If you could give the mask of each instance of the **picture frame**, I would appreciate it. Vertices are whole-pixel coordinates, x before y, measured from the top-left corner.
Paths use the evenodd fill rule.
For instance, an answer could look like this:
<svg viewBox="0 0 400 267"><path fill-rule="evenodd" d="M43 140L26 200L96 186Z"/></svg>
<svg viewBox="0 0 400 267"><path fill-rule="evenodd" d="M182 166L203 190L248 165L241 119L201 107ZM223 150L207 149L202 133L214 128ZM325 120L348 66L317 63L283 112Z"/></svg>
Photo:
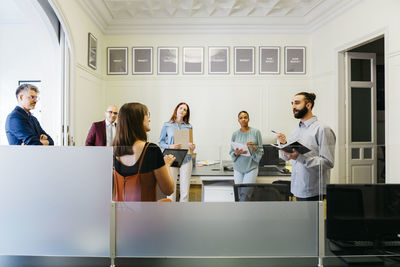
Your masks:
<svg viewBox="0 0 400 267"><path fill-rule="evenodd" d="M107 50L107 57L108 61L107 74L110 75L124 75L128 74L128 48L126 47L108 47Z"/></svg>
<svg viewBox="0 0 400 267"><path fill-rule="evenodd" d="M234 73L237 74L255 74L254 65L255 67L254 60L254 56L255 48L250 46L243 46L239 47L234 47L234 53L235 57L234 64Z"/></svg>
<svg viewBox="0 0 400 267"><path fill-rule="evenodd" d="M305 56L306 48L303 46L286 46L285 49L285 74L305 74L306 72L306 60Z"/></svg>
<svg viewBox="0 0 400 267"><path fill-rule="evenodd" d="M95 70L97 69L97 39L94 35L89 32L88 35L88 66Z"/></svg>
<svg viewBox="0 0 400 267"><path fill-rule="evenodd" d="M204 47L183 47L183 53L182 62L183 70L183 74L203 74L204 51Z"/></svg>
<svg viewBox="0 0 400 267"><path fill-rule="evenodd" d="M178 74L178 47L158 47L158 74L163 75L171 75Z"/></svg>
<svg viewBox="0 0 400 267"><path fill-rule="evenodd" d="M132 47L132 74L137 75L153 74L153 47Z"/></svg>
<svg viewBox="0 0 400 267"><path fill-rule="evenodd" d="M280 47L278 46L260 46L259 49L259 74L280 74Z"/></svg>
<svg viewBox="0 0 400 267"><path fill-rule="evenodd" d="M215 46L211 47L208 47L208 74L229 74L229 47L225 46Z"/></svg>
<svg viewBox="0 0 400 267"><path fill-rule="evenodd" d="M31 84L37 86L39 88L40 88L41 82L41 80L19 80L18 82L18 86L22 85L23 84Z"/></svg>

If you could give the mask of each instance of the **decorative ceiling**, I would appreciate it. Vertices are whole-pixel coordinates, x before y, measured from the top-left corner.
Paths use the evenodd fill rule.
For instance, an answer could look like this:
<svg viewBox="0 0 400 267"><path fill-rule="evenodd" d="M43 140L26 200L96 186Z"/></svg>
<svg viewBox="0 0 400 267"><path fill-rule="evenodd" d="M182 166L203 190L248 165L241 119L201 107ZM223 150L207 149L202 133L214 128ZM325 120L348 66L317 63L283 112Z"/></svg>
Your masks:
<svg viewBox="0 0 400 267"><path fill-rule="evenodd" d="M190 33L202 31L211 33L230 32L246 32L305 33L313 30L333 17L349 8L360 0L77 0L105 34L132 33L152 33L173 32Z"/></svg>

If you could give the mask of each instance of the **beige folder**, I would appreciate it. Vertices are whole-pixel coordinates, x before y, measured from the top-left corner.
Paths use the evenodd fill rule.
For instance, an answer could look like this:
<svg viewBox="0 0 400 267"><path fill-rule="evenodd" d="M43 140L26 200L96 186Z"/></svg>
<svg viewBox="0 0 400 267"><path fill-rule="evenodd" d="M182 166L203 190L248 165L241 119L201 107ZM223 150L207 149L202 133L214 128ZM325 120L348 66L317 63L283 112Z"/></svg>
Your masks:
<svg viewBox="0 0 400 267"><path fill-rule="evenodd" d="M182 149L189 149L188 154L192 154L193 151L190 150L188 145L189 143L193 143L193 133L192 129L183 129L179 130L175 130L174 133L174 144L182 144Z"/></svg>

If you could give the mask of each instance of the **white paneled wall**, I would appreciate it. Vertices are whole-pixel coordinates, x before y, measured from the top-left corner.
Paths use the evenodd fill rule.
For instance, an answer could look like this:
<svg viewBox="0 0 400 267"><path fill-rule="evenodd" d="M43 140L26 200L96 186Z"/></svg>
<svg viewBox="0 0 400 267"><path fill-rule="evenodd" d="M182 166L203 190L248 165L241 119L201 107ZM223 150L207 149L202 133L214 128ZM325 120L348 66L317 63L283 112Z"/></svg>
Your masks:
<svg viewBox="0 0 400 267"><path fill-rule="evenodd" d="M390 92L390 96L386 96L386 102L385 104L386 110L390 110L393 112L387 113L386 118L386 154L387 158L386 163L386 175L388 183L400 183L400 175L398 170L397 165L400 159L399 155L400 143L399 139L400 133L400 125L398 115L399 117L398 99L400 99L400 92L398 89L400 85L400 50L395 53L391 54L388 61L389 71L387 75L390 77L387 87L392 88L394 92Z"/></svg>
<svg viewBox="0 0 400 267"><path fill-rule="evenodd" d="M400 83L397 77L400 36L400 18L396 13L399 9L400 2L396 0L386 0L382 3L372 0L361 1L313 32L302 35L254 34L250 35L220 34L208 34L189 35L181 34L105 35L90 21L76 1L52 0L61 13L71 38L75 63L74 106L74 135L78 145L82 145L91 122L102 119L105 106L112 103L119 105L128 102L137 101L145 103L151 111L151 127L150 140L156 143L163 122L169 119L173 109L178 102L185 101L190 105L192 113L191 121L194 126L194 139L198 146L199 158L215 159L219 157L219 146L228 146L231 134L238 126L236 119L237 112L243 109L249 110L251 120L250 125L261 130L265 142L273 141L272 129L289 133L298 122L292 117L290 102L295 93L301 91L316 91L317 97L314 112L321 120L331 126L337 134L340 122L338 115L341 101L338 89L338 51L350 44L379 32L385 33L385 53L393 55L385 62L388 74L386 78L387 106L387 144L397 145L399 124L394 117L397 112L394 101L398 100L396 89ZM201 46L205 48L205 64L204 75L182 75L181 62L179 60L179 75L156 75L157 46L178 46L181 60L182 48L186 46ZM258 75L258 46L281 46L281 75ZM306 46L306 75L283 75L283 46ZM207 46L230 46L230 75L213 75L207 74ZM256 75L233 75L233 50L235 46L256 46ZM153 75L132 75L131 48L135 46L150 46L154 48ZM106 47L128 47L128 75L106 76ZM93 32L99 43L98 68L95 72L87 68L87 32ZM388 162L398 162L397 155L389 152ZM331 180L339 181L336 165ZM394 170L388 165L388 175L395 176ZM226 150L222 155L227 158ZM337 153L337 157L344 156Z"/></svg>
<svg viewBox="0 0 400 267"><path fill-rule="evenodd" d="M180 102L187 102L191 110L191 123L194 128L194 141L197 146L197 159L218 159L221 149L222 159L228 159L229 146L232 133L239 128L237 117L238 111L247 110L250 115L250 125L261 130L265 143L276 142L275 136L269 131L273 129L289 133L295 125L290 105L290 101L295 93L304 90L310 90L310 66L307 66L307 75L283 75L284 45L309 46L309 37L301 35L286 36L278 35L205 35L113 35L105 36L106 43L103 50L106 51L106 47L129 47L128 58L128 75L112 76L105 76L106 84L105 89L106 95L104 100L108 103L114 103L120 106L127 102L142 102L149 107L151 114L151 131L148 138L153 142L158 142L162 124L170 118L175 107ZM258 69L259 46L281 46L281 75L260 75ZM208 75L208 46L230 46L230 73L226 75ZM204 75L183 75L181 62L183 47L187 46L199 46L204 47ZM159 46L179 47L179 75L157 75L157 50ZM234 75L234 46L255 46L255 67L256 73L252 75ZM133 46L153 46L153 75L132 75L132 50Z"/></svg>
<svg viewBox="0 0 400 267"><path fill-rule="evenodd" d="M74 140L76 145L84 145L91 124L95 121L99 121L104 119L104 113L107 107L104 98L104 81L93 75L92 75L85 69L78 66L75 73L75 87L76 89L73 98L74 127L73 132L75 133Z"/></svg>
<svg viewBox="0 0 400 267"><path fill-rule="evenodd" d="M168 121L176 105L180 102L185 102L189 104L191 112L191 123L194 128L194 141L197 145L198 159L219 159L219 147L222 146L223 158L228 159L228 149L232 133L239 128L237 117L238 112L242 110L248 111L250 115L250 126L260 129L265 142L275 142L275 136L269 131L273 129L289 133L296 124L292 114L290 102L294 94L299 91L308 89L308 79L283 79L278 82L270 83L267 78L251 77L210 78L188 77L168 77L166 81L156 76L152 82L145 80L118 82L108 81L106 88L106 101L120 105L127 102L140 102L147 105L151 113L151 131L148 138L153 142L157 143L163 122Z"/></svg>
<svg viewBox="0 0 400 267"><path fill-rule="evenodd" d="M387 181L394 182L400 182L396 164L400 159L397 152L400 145L399 139L400 129L399 119L394 119L398 113L399 86L400 86L398 60L400 53L400 17L396 14L400 7L400 1L390 0L379 2L372 0L365 0L348 10L311 34L312 49L311 64L313 69L312 86L320 91L323 96L323 107L327 120L332 126L336 132L344 127L344 119L339 117L339 108L343 108L344 97L339 92L338 79L339 71L338 53L384 34L385 40L385 79L386 145L387 149L386 160L386 173ZM336 181L344 182L345 180L343 168L339 173L334 174ZM337 162L345 157L344 150L342 146L336 156ZM338 144L344 145L344 130L338 137ZM333 172L338 172L338 164Z"/></svg>

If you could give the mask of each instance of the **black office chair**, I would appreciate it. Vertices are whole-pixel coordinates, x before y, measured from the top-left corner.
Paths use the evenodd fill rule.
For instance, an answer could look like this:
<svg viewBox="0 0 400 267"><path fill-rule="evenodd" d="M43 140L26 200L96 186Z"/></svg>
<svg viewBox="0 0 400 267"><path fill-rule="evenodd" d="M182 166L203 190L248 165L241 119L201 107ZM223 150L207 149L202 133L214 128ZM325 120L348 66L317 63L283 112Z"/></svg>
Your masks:
<svg viewBox="0 0 400 267"><path fill-rule="evenodd" d="M234 189L235 197L235 201L243 202L244 201L289 201L289 189L288 185L282 184L235 184Z"/></svg>
<svg viewBox="0 0 400 267"><path fill-rule="evenodd" d="M291 181L283 180L275 180L277 181L273 181L272 184L280 184L287 185L288 189L288 197L291 202L294 196L290 191L291 183Z"/></svg>

